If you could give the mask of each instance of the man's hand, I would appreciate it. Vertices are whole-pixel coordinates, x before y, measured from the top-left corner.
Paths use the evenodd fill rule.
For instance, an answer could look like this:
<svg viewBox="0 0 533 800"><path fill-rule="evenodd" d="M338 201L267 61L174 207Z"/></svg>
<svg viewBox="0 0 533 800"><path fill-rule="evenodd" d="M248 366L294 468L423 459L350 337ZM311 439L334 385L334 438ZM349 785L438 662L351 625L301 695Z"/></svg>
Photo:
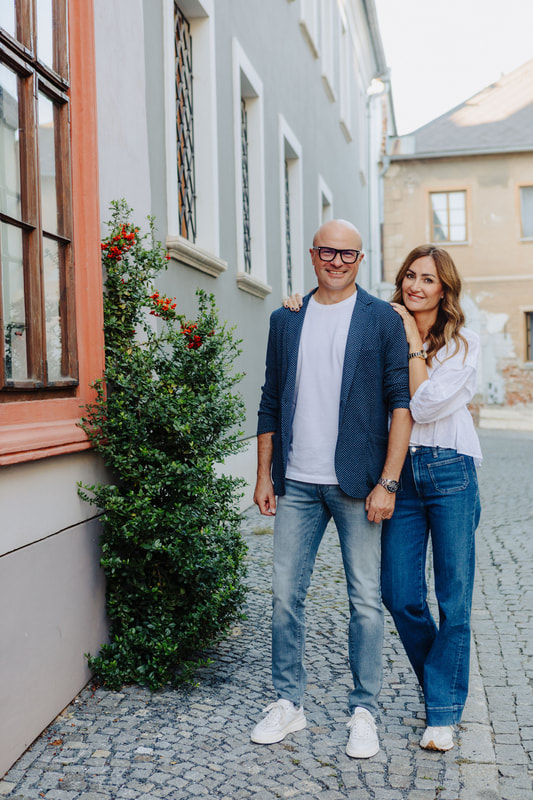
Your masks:
<svg viewBox="0 0 533 800"><path fill-rule="evenodd" d="M365 503L365 509L367 512L367 517L369 521L379 524L385 519L390 519L394 511L396 497L394 493L390 493L382 486L378 484L367 497Z"/></svg>
<svg viewBox="0 0 533 800"><path fill-rule="evenodd" d="M276 499L271 478L266 476L264 477L259 477L257 480L253 498L253 502L258 505L261 515L273 516L276 512Z"/></svg>

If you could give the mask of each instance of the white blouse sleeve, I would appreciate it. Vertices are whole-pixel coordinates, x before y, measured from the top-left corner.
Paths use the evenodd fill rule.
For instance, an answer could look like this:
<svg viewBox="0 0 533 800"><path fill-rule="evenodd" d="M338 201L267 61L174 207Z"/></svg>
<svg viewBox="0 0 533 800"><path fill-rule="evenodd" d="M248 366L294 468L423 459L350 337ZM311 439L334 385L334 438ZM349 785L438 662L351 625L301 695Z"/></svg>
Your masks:
<svg viewBox="0 0 533 800"><path fill-rule="evenodd" d="M446 351L440 351L434 360L429 379L420 385L411 399L410 408L414 420L418 423L430 423L448 416L467 405L472 399L476 390L476 368L480 345L479 338L471 333L468 337L468 354L464 361L464 345L449 359L440 361L439 357L444 359Z"/></svg>

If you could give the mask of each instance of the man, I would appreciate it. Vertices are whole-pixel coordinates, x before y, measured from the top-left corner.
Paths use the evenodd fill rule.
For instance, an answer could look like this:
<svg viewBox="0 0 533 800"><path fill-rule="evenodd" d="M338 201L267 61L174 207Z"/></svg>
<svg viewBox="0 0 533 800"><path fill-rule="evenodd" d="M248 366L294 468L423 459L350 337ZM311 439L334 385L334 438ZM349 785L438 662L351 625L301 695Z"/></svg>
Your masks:
<svg viewBox="0 0 533 800"><path fill-rule="evenodd" d="M390 305L369 295L354 282L363 257L361 235L351 223L332 219L316 232L310 252L319 288L305 298L299 314L282 308L272 313L258 426L258 473L254 499L263 515L275 515L273 566L272 677L278 699L264 710L270 712L252 730L251 741L266 744L281 741L287 734L307 726L302 704L307 674L303 664L305 641L305 600L318 548L331 516L337 528L346 575L350 610L349 633L349 657L354 686L349 696L350 734L346 752L353 757L368 758L378 753L379 745L374 717L382 679L383 616L380 592L380 522L393 514L398 480L407 450L410 428L407 345L401 321Z"/></svg>

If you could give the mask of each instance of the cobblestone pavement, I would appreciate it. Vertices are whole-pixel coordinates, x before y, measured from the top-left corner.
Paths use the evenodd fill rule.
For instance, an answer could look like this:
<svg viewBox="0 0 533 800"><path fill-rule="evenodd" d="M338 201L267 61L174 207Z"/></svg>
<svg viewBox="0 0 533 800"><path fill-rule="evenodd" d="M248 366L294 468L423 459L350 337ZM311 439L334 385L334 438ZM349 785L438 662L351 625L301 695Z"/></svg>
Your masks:
<svg viewBox="0 0 533 800"><path fill-rule="evenodd" d="M532 560L533 502L529 482L533 473L533 433L482 432L486 463L480 471L484 508L478 539L478 571L473 614L474 641L470 695L455 749L443 754L420 750L418 742L425 723L421 696L390 618L386 617L385 670L379 725L381 752L370 760L354 760L345 755L347 711L346 700L350 685L346 650L347 604L340 554L334 529L329 528L319 553L308 602L308 647L309 685L306 700L307 728L272 746L252 745L248 735L265 705L273 699L270 677L270 616L271 528L254 509L247 513L243 528L250 552L248 615L212 653L213 663L200 673L198 686L155 693L131 686L118 693L87 687L42 735L0 781L0 795L16 799L45 797L49 800L136 800L202 798L269 800L276 798L338 800L532 800L533 702Z"/></svg>

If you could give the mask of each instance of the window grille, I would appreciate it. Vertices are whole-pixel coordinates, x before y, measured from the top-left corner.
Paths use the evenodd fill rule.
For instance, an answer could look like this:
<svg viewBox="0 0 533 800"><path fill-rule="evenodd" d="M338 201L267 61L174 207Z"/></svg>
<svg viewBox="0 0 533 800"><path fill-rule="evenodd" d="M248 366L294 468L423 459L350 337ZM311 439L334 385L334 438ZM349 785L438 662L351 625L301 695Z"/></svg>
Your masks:
<svg viewBox="0 0 533 800"><path fill-rule="evenodd" d="M288 159L285 159L285 226L286 248L286 261L287 283L287 293L292 295L292 267L291 244L291 230L290 207L289 165Z"/></svg>
<svg viewBox="0 0 533 800"><path fill-rule="evenodd" d="M250 220L250 198L249 175L248 144L248 128L246 102L244 98L241 98L241 147L242 181L243 215L244 261L245 272L251 273L251 243Z"/></svg>
<svg viewBox="0 0 533 800"><path fill-rule="evenodd" d="M532 338L533 322L533 312L526 312L526 361L533 361L533 342Z"/></svg>
<svg viewBox="0 0 533 800"><path fill-rule="evenodd" d="M175 25L175 58L176 80L177 165L178 191L179 227L182 236L194 242L196 237L196 197L194 155L193 108L192 39L188 22L175 1L174 5Z"/></svg>

